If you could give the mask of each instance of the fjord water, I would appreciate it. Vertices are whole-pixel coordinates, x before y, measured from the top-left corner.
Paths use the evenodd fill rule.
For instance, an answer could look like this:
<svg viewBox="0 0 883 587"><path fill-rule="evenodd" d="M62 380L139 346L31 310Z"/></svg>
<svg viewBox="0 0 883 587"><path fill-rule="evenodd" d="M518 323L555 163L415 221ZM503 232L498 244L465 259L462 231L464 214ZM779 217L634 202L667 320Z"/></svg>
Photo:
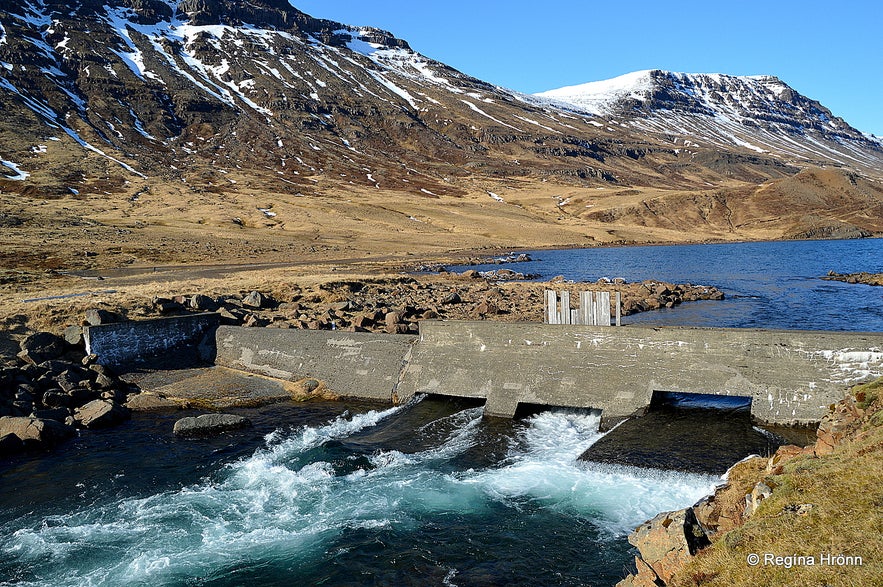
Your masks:
<svg viewBox="0 0 883 587"><path fill-rule="evenodd" d="M666 246L616 247L539 251L531 252L532 262L511 264L504 266L518 272L538 274L545 280L561 274L569 280L593 282L601 278L621 277L630 282L649 280L715 286L724 291L727 299L720 301L692 302L673 309L642 313L624 317L623 324L640 324L719 327L852 331L883 331L883 288L822 280L827 273L883 272L883 239L790 241ZM482 271L498 268L497 264L468 267Z"/></svg>
<svg viewBox="0 0 883 587"><path fill-rule="evenodd" d="M482 418L482 407L445 400L429 399L389 409L333 402L253 410L254 429L213 439L176 440L170 425L179 415L138 417L113 432L85 434L57 453L21 458L2 464L3 492L0 501L0 582L19 585L499 585L503 584L611 585L623 576L632 556L624 536L635 526L660 511L687 506L712 490L719 476L586 463L577 457L599 438L597 412L545 412L521 421Z"/></svg>

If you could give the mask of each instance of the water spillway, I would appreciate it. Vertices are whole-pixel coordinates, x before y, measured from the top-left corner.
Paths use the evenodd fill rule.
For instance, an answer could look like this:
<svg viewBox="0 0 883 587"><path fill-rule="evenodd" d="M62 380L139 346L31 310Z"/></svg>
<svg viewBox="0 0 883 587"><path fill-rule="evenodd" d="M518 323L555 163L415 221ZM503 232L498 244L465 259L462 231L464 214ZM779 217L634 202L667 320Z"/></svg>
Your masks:
<svg viewBox="0 0 883 587"><path fill-rule="evenodd" d="M759 421L775 424L810 424L818 421L830 405L843 398L848 385L883 375L883 333L800 331L679 327L653 328L633 326L620 328L479 321L421 321L419 336L238 327L210 325L208 315L194 315L192 325L180 318L87 327L88 352L110 348L111 368L149 352L156 341L185 339L213 364L289 382L311 377L324 381L328 388L342 395L397 403L421 392L482 399L488 415L513 417L521 404L600 409L605 420L613 424L650 405L655 391L751 397L751 415Z"/></svg>
<svg viewBox="0 0 883 587"><path fill-rule="evenodd" d="M5 464L0 546L6 555L0 565L0 581L26 585L235 585L258 582L265 585L315 584L366 585L379 583L440 585L553 584L614 584L632 557L624 537L636 525L659 511L688 506L713 489L718 477L583 462L577 458L601 437L597 412L544 411L522 420L486 419L479 405L417 396L409 404L388 408L332 403L302 407L285 415L301 422L295 425L257 422L255 431L214 439L178 441L167 427L151 428L154 418L132 420L130 436L94 434L75 440L74 452Z"/></svg>

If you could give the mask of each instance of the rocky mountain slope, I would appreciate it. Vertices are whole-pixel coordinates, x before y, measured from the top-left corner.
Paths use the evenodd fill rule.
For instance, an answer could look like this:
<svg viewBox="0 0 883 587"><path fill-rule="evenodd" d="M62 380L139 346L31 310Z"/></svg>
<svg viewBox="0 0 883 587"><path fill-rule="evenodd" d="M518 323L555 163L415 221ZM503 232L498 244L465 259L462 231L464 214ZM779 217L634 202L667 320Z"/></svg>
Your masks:
<svg viewBox="0 0 883 587"><path fill-rule="evenodd" d="M537 95L553 103L592 115L624 119L621 123L632 129L664 135L682 148L689 149L709 144L724 149L739 147L764 155L773 155L794 163L803 162L863 169L878 173L883 163L883 141L859 132L818 102L803 96L774 76L733 76L718 74L690 74L651 70L631 73L615 79L562 88Z"/></svg>
<svg viewBox="0 0 883 587"><path fill-rule="evenodd" d="M551 98L523 95L479 81L421 55L390 33L311 18L283 0L83 0L73 5L55 0L6 0L0 12L0 265L17 269L247 259L282 260L314 254L427 252L491 245L518 246L883 234L882 146L773 78L751 79L649 72L599 107L565 105L566 92ZM829 189L836 191L836 210L832 211Z"/></svg>

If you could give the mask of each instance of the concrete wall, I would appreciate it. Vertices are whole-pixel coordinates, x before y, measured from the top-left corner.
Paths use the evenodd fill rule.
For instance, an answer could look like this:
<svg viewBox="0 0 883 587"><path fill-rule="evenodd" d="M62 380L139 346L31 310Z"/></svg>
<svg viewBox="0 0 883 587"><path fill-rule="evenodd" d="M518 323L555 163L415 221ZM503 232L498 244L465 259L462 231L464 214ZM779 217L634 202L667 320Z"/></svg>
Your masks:
<svg viewBox="0 0 883 587"><path fill-rule="evenodd" d="M277 329L220 326L216 332L217 352L215 364L287 380L297 380L309 377L323 380L331 390L343 395L390 401L396 389L404 365L409 359L416 336Z"/></svg>
<svg viewBox="0 0 883 587"><path fill-rule="evenodd" d="M486 414L513 416L518 403L599 408L607 419L621 418L649 404L653 390L747 396L752 398L752 413L761 420L782 423L817 422L829 404L842 398L847 384L883 373L883 333L850 333L724 329L623 327L619 328L531 324L504 324L489 322L422 322L420 338L405 369L398 392L401 397L420 392L487 398Z"/></svg>
<svg viewBox="0 0 883 587"><path fill-rule="evenodd" d="M519 404L597 408L608 421L622 418L650 404L654 391L744 396L752 398L752 414L764 421L776 423L816 422L830 405L843 397L848 384L883 375L883 333L852 333L627 326L620 328L562 325L424 321L418 336L217 326L218 315L205 314L89 327L85 332L88 352L98 354L103 365L120 366L185 345L194 345L214 331L215 364L287 380L315 377L342 395L390 401L396 395L401 401L418 392L486 399L486 414L512 417ZM186 352L172 357L187 361Z"/></svg>
<svg viewBox="0 0 883 587"><path fill-rule="evenodd" d="M119 367L144 361L175 349L197 346L219 325L219 315L213 313L200 314L90 326L84 327L84 337L87 353L98 355L100 363L109 367ZM191 363L193 359L191 351L186 357L182 357L182 362Z"/></svg>

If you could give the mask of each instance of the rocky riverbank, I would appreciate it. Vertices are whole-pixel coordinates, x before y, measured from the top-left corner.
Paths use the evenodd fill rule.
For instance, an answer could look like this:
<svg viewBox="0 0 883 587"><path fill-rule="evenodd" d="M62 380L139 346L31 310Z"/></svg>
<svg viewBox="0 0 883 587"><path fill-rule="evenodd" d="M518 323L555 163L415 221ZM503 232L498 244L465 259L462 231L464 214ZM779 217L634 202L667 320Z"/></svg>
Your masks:
<svg viewBox="0 0 883 587"><path fill-rule="evenodd" d="M712 495L691 507L673 512L663 512L640 526L629 537L629 542L639 550L635 572L619 583L617 587L645 587L719 585L868 585L883 575L883 560L879 558L881 540L877 508L883 497L879 482L883 452L883 379L854 389L852 395L833 405L820 424L815 443L806 447L784 445L771 457L754 457L737 464L729 471L727 481Z"/></svg>
<svg viewBox="0 0 883 587"><path fill-rule="evenodd" d="M131 409L175 406L140 394L137 386L126 383L101 364L98 357L86 356L83 341L83 326L207 311L219 313L224 324L252 327L314 329L411 334L419 332L419 321L429 319L543 322L545 289L621 291L623 315L666 307L670 308L686 301L723 299L724 294L714 287L655 282L629 283L622 282L572 283L560 278L547 282L498 281L498 276L486 277L471 269L462 273L325 281L307 286L289 282L260 291L243 291L210 295L198 292L173 293L132 304L94 307L70 315L56 332L37 332L21 337L17 356L5 356L0 375L0 453L12 453L28 448L53 446L79 430L113 426L129 418ZM292 399L323 397L334 390L292 392ZM81 308L73 301L70 309Z"/></svg>
<svg viewBox="0 0 883 587"><path fill-rule="evenodd" d="M108 308L104 315L111 320L175 315L196 311L219 311L223 323L238 326L410 334L418 333L418 321L429 319L462 320L491 320L513 322L542 322L544 314L544 290L576 290L621 291L623 315L676 306L684 302L723 299L724 293L712 286L647 281L636 283L603 280L597 283L572 283L560 278L547 282L506 281L500 271L487 276L472 269L461 273L444 272L434 275L328 281L315 285L286 284L267 291L244 291L211 296L191 291L165 297L154 297L150 302L127 308Z"/></svg>

